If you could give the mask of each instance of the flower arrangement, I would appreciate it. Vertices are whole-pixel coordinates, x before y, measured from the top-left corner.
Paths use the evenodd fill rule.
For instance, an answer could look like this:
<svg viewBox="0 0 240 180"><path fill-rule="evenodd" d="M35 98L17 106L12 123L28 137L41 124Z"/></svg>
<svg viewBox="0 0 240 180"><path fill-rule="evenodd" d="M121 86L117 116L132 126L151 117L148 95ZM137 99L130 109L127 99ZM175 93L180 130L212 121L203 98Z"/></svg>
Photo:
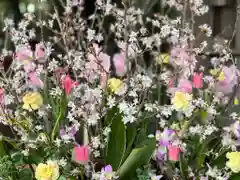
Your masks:
<svg viewBox="0 0 240 180"><path fill-rule="evenodd" d="M120 6L104 0L97 0L95 4L95 13L84 19L81 14L87 1L68 1L64 4L64 12L60 12L53 5L53 13L42 12L46 19L37 19L34 14L25 14L24 19L15 27L12 19L6 19L4 31L10 36L15 48L11 55L13 60L10 66L1 71L0 80L0 103L1 123L10 128L11 136L1 132L0 151L0 177L5 180L78 180L109 180L114 179L125 180L129 179L160 180L208 180L212 179L223 180L240 179L240 154L239 150L240 126L240 117L237 110L239 106L239 71L235 64L230 48L231 40L222 45L214 44L215 51L221 55L217 58L212 58L210 70L198 65L206 49L207 42L203 41L198 45L194 42L198 36L194 36L194 17L203 15L209 9L202 1L166 0L161 6L184 13L175 18L162 14L148 16L146 9L136 7L134 3L130 4L123 1ZM211 30L206 24L200 26L200 36L211 36ZM109 15L115 18L108 28L103 25ZM160 48L166 41L171 47L165 53ZM147 68L145 55L150 52L151 65ZM32 45L28 42L35 37L40 42ZM5 48L2 52L2 57L9 56L9 51ZM190 19L185 15L188 7L191 13ZM45 36L46 29L52 32L51 36ZM109 49L115 49L112 54Z"/></svg>

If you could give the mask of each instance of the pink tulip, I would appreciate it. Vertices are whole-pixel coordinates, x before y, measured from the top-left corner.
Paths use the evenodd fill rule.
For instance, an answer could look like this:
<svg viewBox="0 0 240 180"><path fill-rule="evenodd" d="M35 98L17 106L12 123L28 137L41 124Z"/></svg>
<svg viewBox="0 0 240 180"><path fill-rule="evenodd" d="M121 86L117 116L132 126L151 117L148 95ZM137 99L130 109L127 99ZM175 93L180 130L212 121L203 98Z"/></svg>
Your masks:
<svg viewBox="0 0 240 180"><path fill-rule="evenodd" d="M4 89L0 88L0 104L3 104L4 102Z"/></svg>
<svg viewBox="0 0 240 180"><path fill-rule="evenodd" d="M45 56L44 47L43 45L39 43L39 44L36 45L35 56L37 59L42 58L46 57Z"/></svg>
<svg viewBox="0 0 240 180"><path fill-rule="evenodd" d="M123 52L122 53L118 53L113 56L113 62L115 67L116 73L118 76L123 76L126 72L125 60L125 56Z"/></svg>
<svg viewBox="0 0 240 180"><path fill-rule="evenodd" d="M24 65L24 69L26 73L28 73L35 70L36 66L36 64L31 61L29 61L25 64Z"/></svg>
<svg viewBox="0 0 240 180"><path fill-rule="evenodd" d="M180 149L178 146L174 146L170 145L168 147L168 159L171 161L178 161L179 157Z"/></svg>
<svg viewBox="0 0 240 180"><path fill-rule="evenodd" d="M63 67L65 68L61 67L60 67L55 70L55 74L57 79L60 80L62 76L68 72L69 67L67 66Z"/></svg>
<svg viewBox="0 0 240 180"><path fill-rule="evenodd" d="M180 80L178 86L178 90L182 92L191 93L192 91L192 84L189 80L181 79Z"/></svg>
<svg viewBox="0 0 240 180"><path fill-rule="evenodd" d="M203 73L201 72L202 73L197 74L199 73L194 73L193 78L193 86L196 88L202 88L203 86L203 79L202 81L203 77Z"/></svg>
<svg viewBox="0 0 240 180"><path fill-rule="evenodd" d="M63 83L62 85L65 91L66 95L69 95L71 92L72 88L74 88L77 84L77 82L73 81L69 75L68 75L64 78Z"/></svg>
<svg viewBox="0 0 240 180"><path fill-rule="evenodd" d="M171 52L170 63L171 64L175 67L175 66L181 69L182 69L182 73L188 75L192 74L193 71L196 65L197 59L196 61L196 56L195 54L191 54L187 52L187 49L181 48L173 48Z"/></svg>
<svg viewBox="0 0 240 180"><path fill-rule="evenodd" d="M85 68L85 72L84 70L83 75L90 83L94 82L95 78L99 76L100 76L101 86L103 87L104 82L106 77L106 75L102 76L102 74L106 74L109 73L110 69L110 64L111 66L110 60L110 56L109 56L105 53L101 52L102 50L97 44L93 44L93 52L89 53L88 52L87 59L90 61L86 63Z"/></svg>
<svg viewBox="0 0 240 180"><path fill-rule="evenodd" d="M101 73L100 76L100 84L102 88L106 87L107 81L108 78L106 73Z"/></svg>
<svg viewBox="0 0 240 180"><path fill-rule="evenodd" d="M32 59L32 54L33 54L30 48L26 47L23 47L19 49L16 51L16 59L20 61L27 61Z"/></svg>
<svg viewBox="0 0 240 180"><path fill-rule="evenodd" d="M88 146L76 146L75 148L74 146L73 153L73 160L80 164L84 164L83 165L88 163L89 159L89 150Z"/></svg>
<svg viewBox="0 0 240 180"><path fill-rule="evenodd" d="M175 87L174 86L174 80L172 79L170 79L168 83L168 87L171 88Z"/></svg>
<svg viewBox="0 0 240 180"><path fill-rule="evenodd" d="M171 57L174 58L174 63L177 65L181 66L185 66L189 63L190 59L190 58L185 49L181 48L173 48L171 52Z"/></svg>
<svg viewBox="0 0 240 180"><path fill-rule="evenodd" d="M28 75L30 79L30 84L36 87L43 88L43 83L39 77L38 77L36 72L30 72Z"/></svg>

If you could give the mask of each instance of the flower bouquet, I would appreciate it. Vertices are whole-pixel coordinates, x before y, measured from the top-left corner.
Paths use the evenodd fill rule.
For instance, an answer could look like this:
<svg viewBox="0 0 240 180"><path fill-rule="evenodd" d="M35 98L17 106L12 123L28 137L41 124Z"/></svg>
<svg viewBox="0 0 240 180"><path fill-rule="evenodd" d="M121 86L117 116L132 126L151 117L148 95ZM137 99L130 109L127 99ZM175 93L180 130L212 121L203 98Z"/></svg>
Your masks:
<svg viewBox="0 0 240 180"><path fill-rule="evenodd" d="M202 36L211 36L211 29L206 25L199 26L200 31L198 36L194 36L194 17L203 15L209 8L200 1L182 1L168 0L163 2L161 6L181 12L178 18L170 18L164 13L147 16L144 8L139 8L133 3L122 2L120 6L107 1L96 0L94 14L86 18L82 16L85 1L67 1L63 6L65 12L60 12L54 4L52 13L39 11L45 18L39 19L33 14L26 14L16 28L11 19L6 19L4 31L8 34L15 47L13 53L4 48L2 52L3 66L10 55L12 59L9 66L1 71L0 80L0 118L2 126L9 129L8 133L1 131L0 152L0 177L5 180L91 180L108 180L112 179L127 180L139 179L144 180L212 180L236 180L240 178L240 152L238 152L240 134L239 98L239 71L236 66L230 50L231 39L223 44L214 44L214 49L220 55L207 61L211 68L201 64L206 56L206 40L196 45L195 40ZM30 43L32 39L39 39L37 43ZM108 22L110 16L114 18L113 22ZM186 16L189 10L191 17ZM51 35L46 34L49 30Z"/></svg>

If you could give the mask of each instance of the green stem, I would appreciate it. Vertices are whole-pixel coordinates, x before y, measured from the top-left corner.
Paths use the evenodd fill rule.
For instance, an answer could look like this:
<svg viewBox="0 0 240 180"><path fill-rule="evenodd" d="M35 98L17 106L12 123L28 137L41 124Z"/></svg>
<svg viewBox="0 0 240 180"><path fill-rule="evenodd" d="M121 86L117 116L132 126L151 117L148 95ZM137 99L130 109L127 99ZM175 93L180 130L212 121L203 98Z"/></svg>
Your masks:
<svg viewBox="0 0 240 180"><path fill-rule="evenodd" d="M84 180L84 177L82 169L80 174L81 180Z"/></svg>
<svg viewBox="0 0 240 180"><path fill-rule="evenodd" d="M60 109L60 112L57 119L52 132L51 137L52 143L54 140L54 136L55 138L56 131L59 125L62 115L62 109Z"/></svg>

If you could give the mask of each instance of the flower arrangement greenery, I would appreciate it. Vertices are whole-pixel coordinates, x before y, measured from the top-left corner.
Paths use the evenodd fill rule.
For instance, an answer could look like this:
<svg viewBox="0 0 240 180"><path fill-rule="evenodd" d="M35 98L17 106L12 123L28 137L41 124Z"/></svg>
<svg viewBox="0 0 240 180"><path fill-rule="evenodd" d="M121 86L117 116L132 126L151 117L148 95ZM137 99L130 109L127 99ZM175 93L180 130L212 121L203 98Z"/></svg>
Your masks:
<svg viewBox="0 0 240 180"><path fill-rule="evenodd" d="M158 180L162 179L177 180L236 180L240 178L240 152L238 152L240 132L238 90L240 73L236 66L230 48L232 39L221 44L214 44L214 50L221 55L208 60L212 68L208 69L198 64L206 51L207 42L203 41L197 45L194 41L200 36L211 36L211 28L205 24L200 26L200 35L194 36L194 18L207 13L208 7L201 1L169 0L163 1L162 6L180 12L178 17L169 17L164 14L154 14L147 16L144 8L139 9L134 4L123 2L120 7L110 1L97 0L94 14L86 19L81 17L84 1L67 1L63 6L65 12L59 12L55 5L53 14L45 13L47 19L37 19L34 14L27 13L16 28L11 19L6 19L4 31L8 34L15 47L13 52L3 48L2 55L3 59L10 54L13 59L10 66L1 71L0 80L0 119L2 124L10 128L10 136L1 132L0 151L0 177L5 180L91 180L109 180L113 179L126 180ZM114 23L110 23L109 28L105 28L104 21L107 16L115 17ZM52 35L44 37L45 29L51 31ZM39 43L32 44L28 42L33 39L40 39ZM169 46L165 52L163 46L166 41ZM150 66L146 66L146 61L152 59ZM115 49L113 53L109 53L109 49ZM186 16L189 9L191 17ZM146 53L152 54L146 59Z"/></svg>

